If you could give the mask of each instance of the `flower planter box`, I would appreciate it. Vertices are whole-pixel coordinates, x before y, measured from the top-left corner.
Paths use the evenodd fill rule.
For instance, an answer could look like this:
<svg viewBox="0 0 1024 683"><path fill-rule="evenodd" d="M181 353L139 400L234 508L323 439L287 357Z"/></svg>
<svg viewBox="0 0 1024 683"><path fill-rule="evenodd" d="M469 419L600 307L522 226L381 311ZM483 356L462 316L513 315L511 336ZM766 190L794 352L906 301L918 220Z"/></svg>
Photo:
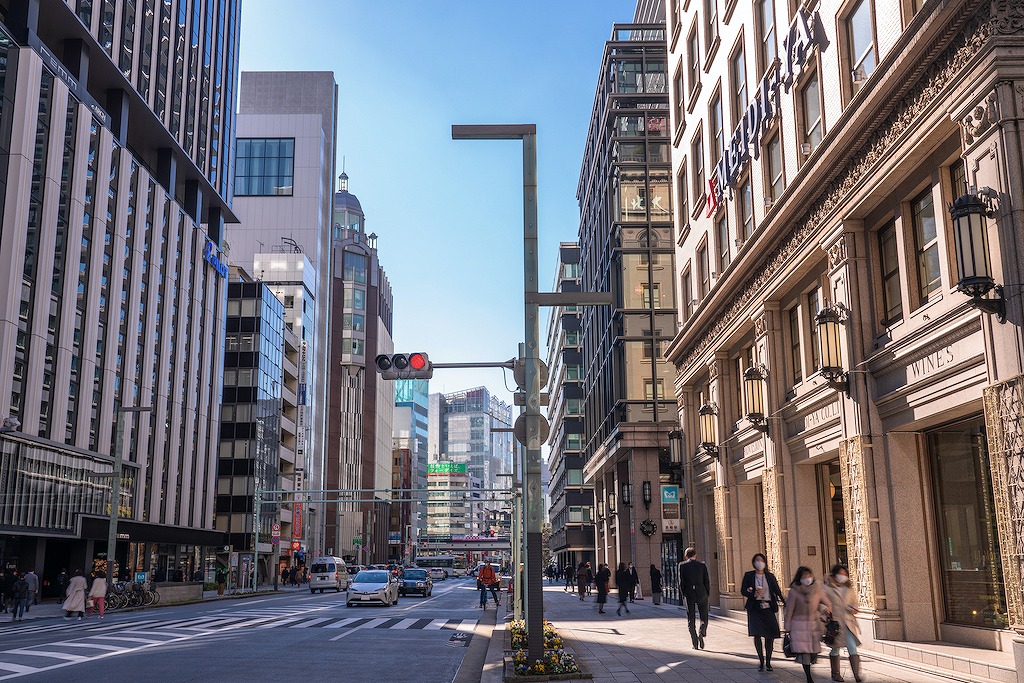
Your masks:
<svg viewBox="0 0 1024 683"><path fill-rule="evenodd" d="M550 674L528 675L516 674L513 662L511 657L506 657L504 661L504 683L527 683L549 681L580 680L589 680L594 677L581 666L578 672L558 674Z"/></svg>

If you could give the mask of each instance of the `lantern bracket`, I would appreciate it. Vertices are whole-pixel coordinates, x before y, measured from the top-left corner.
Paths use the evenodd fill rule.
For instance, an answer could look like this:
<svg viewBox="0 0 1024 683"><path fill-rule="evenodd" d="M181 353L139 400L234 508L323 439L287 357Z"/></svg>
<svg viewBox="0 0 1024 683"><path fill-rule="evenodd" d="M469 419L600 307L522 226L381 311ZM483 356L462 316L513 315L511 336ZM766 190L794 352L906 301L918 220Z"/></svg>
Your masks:
<svg viewBox="0 0 1024 683"><path fill-rule="evenodd" d="M991 291L992 297L986 297L976 293L972 296L968 303L974 308L991 315L995 315L999 323L1006 323L1006 301L1004 291L1002 285L995 285Z"/></svg>

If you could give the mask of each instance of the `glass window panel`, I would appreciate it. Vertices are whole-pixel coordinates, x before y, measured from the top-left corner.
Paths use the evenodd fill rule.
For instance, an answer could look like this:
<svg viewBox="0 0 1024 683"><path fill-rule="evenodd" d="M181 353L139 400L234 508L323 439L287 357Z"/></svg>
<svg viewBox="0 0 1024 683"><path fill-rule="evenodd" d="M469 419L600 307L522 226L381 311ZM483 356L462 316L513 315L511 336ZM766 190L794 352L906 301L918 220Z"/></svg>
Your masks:
<svg viewBox="0 0 1024 683"><path fill-rule="evenodd" d="M927 303L932 295L939 290L941 283L936 222L931 188L929 188L912 202L912 217L915 241L919 296L921 304Z"/></svg>

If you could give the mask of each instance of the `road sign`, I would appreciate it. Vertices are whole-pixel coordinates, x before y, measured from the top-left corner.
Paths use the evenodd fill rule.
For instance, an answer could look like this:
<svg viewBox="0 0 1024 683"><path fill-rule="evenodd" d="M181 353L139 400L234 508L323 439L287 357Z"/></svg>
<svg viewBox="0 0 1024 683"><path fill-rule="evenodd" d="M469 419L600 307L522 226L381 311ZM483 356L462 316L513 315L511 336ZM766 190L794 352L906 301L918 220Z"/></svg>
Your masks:
<svg viewBox="0 0 1024 683"><path fill-rule="evenodd" d="M544 416L538 416L539 428L538 443L534 444L528 444L528 437L526 427L526 416L524 412L517 418L514 427L514 433L517 439L521 444L530 448L540 448L541 444L546 442L550 433L550 424Z"/></svg>
<svg viewBox="0 0 1024 683"><path fill-rule="evenodd" d="M355 546L361 546L362 544L362 538L360 537L354 537L352 540L352 544Z"/></svg>
<svg viewBox="0 0 1024 683"><path fill-rule="evenodd" d="M297 551L301 549L301 542L299 541L293 541L291 544L291 549Z"/></svg>
<svg viewBox="0 0 1024 683"><path fill-rule="evenodd" d="M277 545L279 544L281 539L279 535L275 535L271 537L271 544L273 545Z"/></svg>
<svg viewBox="0 0 1024 683"><path fill-rule="evenodd" d="M279 535L281 530L281 525L278 523L274 523L272 529L274 535Z"/></svg>
<svg viewBox="0 0 1024 683"><path fill-rule="evenodd" d="M514 378L518 386L525 389L526 379L526 358L517 358L514 368ZM546 386L549 378L549 370L546 363L538 359L537 361L539 376L539 385L542 387Z"/></svg>

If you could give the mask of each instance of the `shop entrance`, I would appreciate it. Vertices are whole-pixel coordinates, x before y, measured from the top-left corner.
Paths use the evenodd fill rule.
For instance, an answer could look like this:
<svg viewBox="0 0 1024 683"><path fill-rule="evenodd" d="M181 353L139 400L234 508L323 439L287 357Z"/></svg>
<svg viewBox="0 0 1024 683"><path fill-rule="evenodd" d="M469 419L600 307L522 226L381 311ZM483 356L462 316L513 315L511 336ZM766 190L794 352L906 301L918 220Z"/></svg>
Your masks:
<svg viewBox="0 0 1024 683"><path fill-rule="evenodd" d="M825 572L838 563L848 567L848 556L845 509L843 495L841 471L838 458L817 466L817 478L819 490L819 506L822 529L823 558L822 562Z"/></svg>
<svg viewBox="0 0 1024 683"><path fill-rule="evenodd" d="M979 418L926 433L934 483L936 519L942 583L942 596L946 621L951 623L994 628L1007 628L1008 622L999 544L994 507L990 465L983 420Z"/></svg>

